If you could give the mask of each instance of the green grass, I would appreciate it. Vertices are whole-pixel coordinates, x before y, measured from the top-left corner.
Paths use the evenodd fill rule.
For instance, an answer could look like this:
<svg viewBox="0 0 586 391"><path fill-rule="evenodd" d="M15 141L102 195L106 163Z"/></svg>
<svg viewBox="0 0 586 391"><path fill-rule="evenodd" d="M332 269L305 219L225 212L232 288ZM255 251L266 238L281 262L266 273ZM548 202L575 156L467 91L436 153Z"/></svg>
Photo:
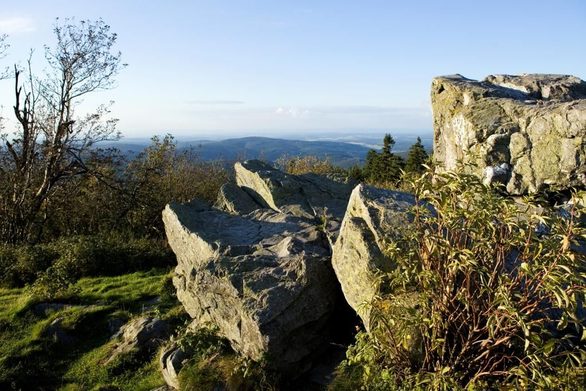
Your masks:
<svg viewBox="0 0 586 391"><path fill-rule="evenodd" d="M10 289L0 288L0 319L7 319L12 317L17 309L23 304L23 299L26 299L26 297L23 293L23 289L21 288Z"/></svg>
<svg viewBox="0 0 586 391"><path fill-rule="evenodd" d="M158 355L146 362L132 362L132 357L126 362L119 363L116 365L105 366L104 362L114 345L111 341L103 345L98 347L86 353L72 364L64 375L63 379L65 384L59 389L64 390L85 390L95 388L98 386L108 386L120 388L122 390L151 390L164 384L158 365Z"/></svg>
<svg viewBox="0 0 586 391"><path fill-rule="evenodd" d="M169 275L167 270L154 270L112 277L85 278L80 280L65 294L52 302L67 305L43 312L38 309L39 301L32 296L28 288L0 289L0 389L50 389L79 390L96 389L102 386L114 386L124 390L148 390L164 384L158 368L156 356L143 362L132 358L117 364L116 371L104 364L115 343L108 328L108 322L114 319L124 321L145 313L168 320L172 326L181 326L187 318L173 295L169 285ZM58 318L60 326L76 342L64 343L47 333L47 329Z"/></svg>
<svg viewBox="0 0 586 391"><path fill-rule="evenodd" d="M72 298L82 303L90 303L101 302L134 312L144 309L145 302L155 298L161 295L166 275L158 271L152 271L150 272L139 272L121 276L111 277L86 278L79 280L75 287L81 290Z"/></svg>

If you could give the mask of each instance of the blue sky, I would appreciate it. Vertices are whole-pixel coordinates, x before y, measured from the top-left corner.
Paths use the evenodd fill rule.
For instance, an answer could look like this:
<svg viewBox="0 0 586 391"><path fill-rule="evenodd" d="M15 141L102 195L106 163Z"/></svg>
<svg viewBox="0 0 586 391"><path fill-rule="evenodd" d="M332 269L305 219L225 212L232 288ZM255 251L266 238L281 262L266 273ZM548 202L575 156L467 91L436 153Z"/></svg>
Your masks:
<svg viewBox="0 0 586 391"><path fill-rule="evenodd" d="M40 1L12 2L1 0L0 5L0 31L9 34L10 52L0 65L24 61L30 48L36 48L34 64L42 65L42 45L54 42L51 30L55 17L85 19L103 18L119 36L118 46L128 67L119 75L117 89L100 93L87 102L115 100L114 115L120 119L119 128L128 138L169 131L180 136L299 133L326 131L406 130L416 132L431 128L429 89L432 78L437 75L459 73L472 78L482 78L489 74L534 72L573 74L586 79L586 2L582 1L358 1L120 1ZM3 80L0 84L0 102L4 116L10 115L12 83Z"/></svg>

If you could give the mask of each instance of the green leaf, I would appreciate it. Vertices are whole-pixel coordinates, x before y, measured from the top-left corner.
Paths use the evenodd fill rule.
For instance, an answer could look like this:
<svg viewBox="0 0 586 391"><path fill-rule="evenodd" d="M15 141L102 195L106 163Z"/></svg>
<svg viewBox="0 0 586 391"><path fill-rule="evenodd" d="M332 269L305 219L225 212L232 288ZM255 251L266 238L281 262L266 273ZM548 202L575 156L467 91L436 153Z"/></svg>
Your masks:
<svg viewBox="0 0 586 391"><path fill-rule="evenodd" d="M554 339L549 339L544 346L543 349L546 355L550 355L555 347L556 343L556 340Z"/></svg>

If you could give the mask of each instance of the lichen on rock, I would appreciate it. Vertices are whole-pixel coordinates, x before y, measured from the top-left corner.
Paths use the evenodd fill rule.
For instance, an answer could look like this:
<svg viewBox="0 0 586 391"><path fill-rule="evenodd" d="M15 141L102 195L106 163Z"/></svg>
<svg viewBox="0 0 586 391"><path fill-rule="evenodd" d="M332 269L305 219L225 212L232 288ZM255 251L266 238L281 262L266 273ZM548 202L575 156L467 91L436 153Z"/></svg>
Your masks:
<svg viewBox="0 0 586 391"><path fill-rule="evenodd" d="M510 194L517 195L537 192L551 187L556 188L583 187L586 183L586 91L586 83L578 78L564 75L539 75L531 74L518 76L504 75L492 75L481 81L472 80L459 75L438 77L433 80L431 95L434 119L434 156L442 168L450 170L461 164L464 170L482 176L488 183L497 181L503 183Z"/></svg>

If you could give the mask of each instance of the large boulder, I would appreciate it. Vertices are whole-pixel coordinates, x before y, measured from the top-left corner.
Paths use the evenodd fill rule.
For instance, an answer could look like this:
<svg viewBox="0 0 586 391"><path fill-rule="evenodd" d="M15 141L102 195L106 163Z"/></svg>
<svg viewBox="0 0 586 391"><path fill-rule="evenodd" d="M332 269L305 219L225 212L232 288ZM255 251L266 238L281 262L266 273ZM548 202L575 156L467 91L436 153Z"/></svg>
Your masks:
<svg viewBox="0 0 586 391"><path fill-rule="evenodd" d="M323 230L317 227L314 220L296 216L268 208L259 209L240 216L196 202L185 204L170 204L164 210L163 219L168 240L177 257L178 263L173 281L177 291L177 296L196 323L211 323L217 327L220 335L228 339L235 350L254 360L266 359L274 368L290 375L297 374L307 366L312 356L328 342L329 322L339 296L339 289L331 267L329 243ZM288 207L281 203L279 209L273 201L273 209L302 210Z"/></svg>
<svg viewBox="0 0 586 391"><path fill-rule="evenodd" d="M444 169L454 169L459 162L464 163L464 169L483 177L487 183L498 182L505 184L508 192L515 195L537 192L549 188L562 189L586 184L586 83L578 78L564 75L492 75L481 81L472 80L459 75L436 77L432 83L432 101L435 133L434 142L434 157Z"/></svg>
<svg viewBox="0 0 586 391"><path fill-rule="evenodd" d="M365 326L369 330L370 322L370 315L369 304L377 293L378 288L379 274L393 270L393 260L385 255L385 248L394 240L401 240L404 228L409 222L409 216L408 212L415 204L415 199L413 195L401 192L379 189L364 185L358 185L352 192L336 243L333 249L332 264L346 300L362 319Z"/></svg>

